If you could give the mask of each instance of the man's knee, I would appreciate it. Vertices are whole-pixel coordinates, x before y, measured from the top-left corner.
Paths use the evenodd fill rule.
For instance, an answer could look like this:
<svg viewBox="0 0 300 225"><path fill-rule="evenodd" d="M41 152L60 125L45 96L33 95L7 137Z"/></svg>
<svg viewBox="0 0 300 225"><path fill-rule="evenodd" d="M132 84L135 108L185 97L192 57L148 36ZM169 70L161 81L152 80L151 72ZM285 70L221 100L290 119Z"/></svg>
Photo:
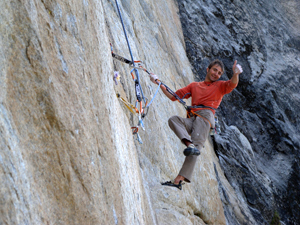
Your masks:
<svg viewBox="0 0 300 225"><path fill-rule="evenodd" d="M178 121L178 116L175 115L175 116L170 117L168 121L169 127L174 127L175 121Z"/></svg>

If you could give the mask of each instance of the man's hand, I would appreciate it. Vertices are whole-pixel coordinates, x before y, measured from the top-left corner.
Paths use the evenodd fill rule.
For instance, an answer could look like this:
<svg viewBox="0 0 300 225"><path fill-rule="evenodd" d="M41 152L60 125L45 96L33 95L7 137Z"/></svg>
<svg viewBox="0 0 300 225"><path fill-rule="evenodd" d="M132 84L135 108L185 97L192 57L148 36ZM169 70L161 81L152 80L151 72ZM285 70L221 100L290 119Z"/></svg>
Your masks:
<svg viewBox="0 0 300 225"><path fill-rule="evenodd" d="M243 71L242 67L238 64L237 65L237 61L236 59L232 68L233 72L233 77L232 75L231 81L232 83L237 84L239 81L239 73L240 75Z"/></svg>
<svg viewBox="0 0 300 225"><path fill-rule="evenodd" d="M150 73L150 79L153 83L158 84L156 80L158 80L158 76L152 73Z"/></svg>
<svg viewBox="0 0 300 225"><path fill-rule="evenodd" d="M242 73L243 71L242 67L240 66L242 65L237 64L237 60L236 59L232 68L233 72L233 74L238 75Z"/></svg>
<svg viewBox="0 0 300 225"><path fill-rule="evenodd" d="M172 100L173 96L173 95L169 93L164 85L160 85L160 87L163 93L171 100ZM161 82L158 78L158 76L152 73L150 73L150 79L153 83L158 84Z"/></svg>

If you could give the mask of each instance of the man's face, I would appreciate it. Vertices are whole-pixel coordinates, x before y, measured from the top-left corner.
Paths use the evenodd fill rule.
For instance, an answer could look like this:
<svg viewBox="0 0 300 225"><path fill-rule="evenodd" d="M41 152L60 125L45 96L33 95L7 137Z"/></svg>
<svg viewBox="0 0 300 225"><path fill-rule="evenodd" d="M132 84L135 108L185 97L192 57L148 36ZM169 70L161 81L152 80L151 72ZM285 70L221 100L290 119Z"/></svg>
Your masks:
<svg viewBox="0 0 300 225"><path fill-rule="evenodd" d="M206 77L212 82L216 81L220 78L223 73L223 72L220 66L216 64L217 65L215 65L210 68L211 69L207 68L207 73Z"/></svg>

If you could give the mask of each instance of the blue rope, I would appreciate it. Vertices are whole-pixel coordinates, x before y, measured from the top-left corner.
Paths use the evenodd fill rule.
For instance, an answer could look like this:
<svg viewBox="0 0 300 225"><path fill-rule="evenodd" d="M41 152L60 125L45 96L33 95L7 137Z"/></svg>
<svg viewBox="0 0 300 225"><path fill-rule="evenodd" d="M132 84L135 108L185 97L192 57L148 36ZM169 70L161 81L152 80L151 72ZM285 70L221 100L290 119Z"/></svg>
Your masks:
<svg viewBox="0 0 300 225"><path fill-rule="evenodd" d="M124 33L127 43L131 57L131 58L133 65L135 65L131 49L128 38L124 24L120 10L119 5L117 0L115 0L119 15L122 25Z"/></svg>
<svg viewBox="0 0 300 225"><path fill-rule="evenodd" d="M145 107L147 108L151 105L159 90L162 83L160 82L156 91L152 99L148 105Z"/></svg>
<svg viewBox="0 0 300 225"><path fill-rule="evenodd" d="M119 1L115 0L119 15L122 25L124 33L127 43L129 51L131 56L131 60L133 64L134 67L135 65L135 64L131 49L130 45L126 31L122 17L118 2ZM140 83L139 73L137 69L134 69L135 74L137 78L137 81L139 85L141 91L142 97L142 98L144 101L145 104L146 102L143 91L142 90Z"/></svg>
<svg viewBox="0 0 300 225"><path fill-rule="evenodd" d="M182 100L188 95L192 93L186 93L182 98Z"/></svg>

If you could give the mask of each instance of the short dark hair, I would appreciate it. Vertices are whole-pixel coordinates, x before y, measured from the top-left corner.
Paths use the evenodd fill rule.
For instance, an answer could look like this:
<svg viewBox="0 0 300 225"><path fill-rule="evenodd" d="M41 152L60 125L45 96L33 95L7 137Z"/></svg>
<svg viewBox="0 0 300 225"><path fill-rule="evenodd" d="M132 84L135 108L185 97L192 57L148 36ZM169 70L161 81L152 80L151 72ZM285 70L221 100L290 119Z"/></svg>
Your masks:
<svg viewBox="0 0 300 225"><path fill-rule="evenodd" d="M222 61L218 59L213 60L209 65L208 68L210 69L215 65L219 65L221 68L224 74L225 70L224 67L224 65Z"/></svg>

